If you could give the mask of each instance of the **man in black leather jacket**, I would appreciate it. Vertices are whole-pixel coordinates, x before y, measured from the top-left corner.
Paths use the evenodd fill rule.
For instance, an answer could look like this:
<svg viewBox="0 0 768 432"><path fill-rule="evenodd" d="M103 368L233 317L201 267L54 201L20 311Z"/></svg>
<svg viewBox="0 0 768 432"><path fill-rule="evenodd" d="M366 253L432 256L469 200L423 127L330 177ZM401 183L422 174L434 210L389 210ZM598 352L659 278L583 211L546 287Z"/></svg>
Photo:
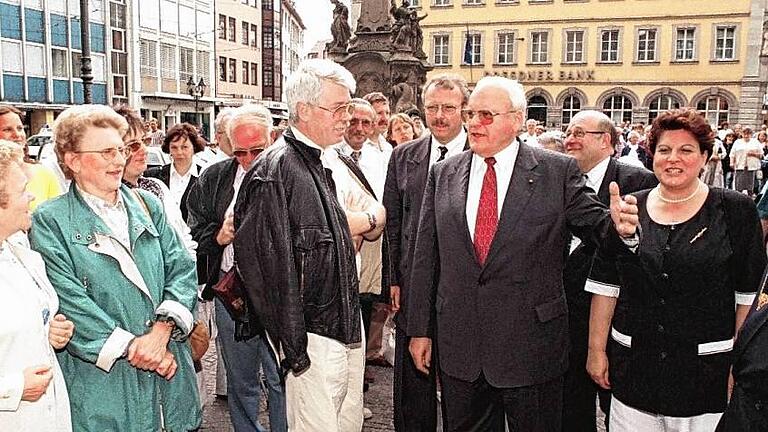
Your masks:
<svg viewBox="0 0 768 432"><path fill-rule="evenodd" d="M345 213L336 198L336 186L324 159L324 152L335 152L331 146L340 142L350 117L350 95L355 89L354 79L347 70L329 60L308 60L292 75L286 88L291 125L282 138L261 156L246 177L235 210L235 258L249 298L287 372L286 385L289 430L337 431L362 430L362 394L364 361L355 249Z"/></svg>

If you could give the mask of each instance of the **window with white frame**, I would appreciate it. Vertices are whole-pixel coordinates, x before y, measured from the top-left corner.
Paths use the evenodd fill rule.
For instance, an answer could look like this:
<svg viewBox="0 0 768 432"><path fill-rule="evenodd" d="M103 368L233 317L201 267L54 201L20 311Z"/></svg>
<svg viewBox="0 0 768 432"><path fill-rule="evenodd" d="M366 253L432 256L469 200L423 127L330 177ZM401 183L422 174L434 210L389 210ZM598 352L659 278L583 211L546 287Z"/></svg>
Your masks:
<svg viewBox="0 0 768 432"><path fill-rule="evenodd" d="M724 121L729 121L729 106L728 102L723 96L710 96L698 102L697 106L697 110L702 111L710 124L718 125Z"/></svg>
<svg viewBox="0 0 768 432"><path fill-rule="evenodd" d="M106 82L106 57L101 54L96 54L92 53L91 59L92 65L92 70L93 80L96 82Z"/></svg>
<svg viewBox="0 0 768 432"><path fill-rule="evenodd" d="M225 82L227 81L227 58L220 55L219 60L218 66L219 74L219 80Z"/></svg>
<svg viewBox="0 0 768 432"><path fill-rule="evenodd" d="M566 45L565 46L565 63L584 63L584 30L570 30L565 32Z"/></svg>
<svg viewBox="0 0 768 432"><path fill-rule="evenodd" d="M730 25L724 25L722 26L717 26L715 34L715 45L714 60L735 60L735 40L736 26Z"/></svg>
<svg viewBox="0 0 768 432"><path fill-rule="evenodd" d="M217 31L218 33L218 38L221 39L226 40L227 34L227 18L224 14L219 14L219 19Z"/></svg>
<svg viewBox="0 0 768 432"><path fill-rule="evenodd" d="M194 9L190 7L186 6L180 4L178 9L179 23L179 35L183 37L188 37L192 38L195 37L196 31L196 14Z"/></svg>
<svg viewBox="0 0 768 432"><path fill-rule="evenodd" d="M193 77L194 71L194 55L195 51L191 48L179 47L179 58L180 62L179 67L179 78L182 83L186 83L189 79Z"/></svg>
<svg viewBox="0 0 768 432"><path fill-rule="evenodd" d="M35 45L27 43L25 49L25 70L27 75L36 76L46 76L45 68L44 45Z"/></svg>
<svg viewBox="0 0 768 432"><path fill-rule="evenodd" d="M467 5L482 5L484 4L484 0L464 0L464 4Z"/></svg>
<svg viewBox="0 0 768 432"><path fill-rule="evenodd" d="M176 50L174 45L162 43L160 46L161 64L161 77L167 79L176 79Z"/></svg>
<svg viewBox="0 0 768 432"><path fill-rule="evenodd" d="M695 59L695 28L691 27L679 28L676 30L675 53L674 59L677 61L690 61Z"/></svg>
<svg viewBox="0 0 768 432"><path fill-rule="evenodd" d="M617 29L601 30L600 43L600 62L619 62L619 43L620 31Z"/></svg>
<svg viewBox="0 0 768 432"><path fill-rule="evenodd" d="M210 72L210 52L206 51L197 51L197 77L204 78L208 81Z"/></svg>
<svg viewBox="0 0 768 432"><path fill-rule="evenodd" d="M414 8L422 6L421 5L421 0L410 0L410 7Z"/></svg>
<svg viewBox="0 0 768 432"><path fill-rule="evenodd" d="M198 40L204 40L208 38L209 34L213 32L213 22L211 18L210 14L204 11L196 10L196 36Z"/></svg>
<svg viewBox="0 0 768 432"><path fill-rule="evenodd" d="M453 0L433 0L433 5L436 6L450 6L452 1Z"/></svg>
<svg viewBox="0 0 768 432"><path fill-rule="evenodd" d="M157 42L144 39L140 39L140 70L141 76L148 77L157 77Z"/></svg>
<svg viewBox="0 0 768 432"><path fill-rule="evenodd" d="M501 32L497 34L497 64L515 64L515 32Z"/></svg>
<svg viewBox="0 0 768 432"><path fill-rule="evenodd" d="M56 78L66 78L69 76L68 69L68 65L69 61L67 51L59 49L51 49L52 61L51 69L52 76Z"/></svg>
<svg viewBox="0 0 768 432"><path fill-rule="evenodd" d="M178 33L179 29L178 10L178 5L173 1L165 0L161 0L160 7L160 14L163 18L160 22L160 29L162 32L174 34Z"/></svg>
<svg viewBox="0 0 768 432"><path fill-rule="evenodd" d="M2 70L5 72L16 73L21 74L23 70L22 56L21 51L21 44L18 42L2 41Z"/></svg>
<svg viewBox="0 0 768 432"><path fill-rule="evenodd" d="M73 51L71 55L71 59L72 75L73 78L81 78L81 64L82 66L81 57L82 57L80 52Z"/></svg>
<svg viewBox="0 0 768 432"><path fill-rule="evenodd" d="M624 121L632 121L632 102L628 97L620 95L614 95L605 100L603 107L603 111L614 123L618 124Z"/></svg>
<svg viewBox="0 0 768 432"><path fill-rule="evenodd" d="M548 32L544 31L535 31L531 33L531 43L530 56L531 54L530 63L548 63Z"/></svg>
<svg viewBox="0 0 768 432"><path fill-rule="evenodd" d="M158 29L160 24L159 15L159 0L142 0L139 10L139 21L138 23L141 27L153 29ZM68 3L71 5L77 2L71 1ZM74 14L79 16L79 11Z"/></svg>
<svg viewBox="0 0 768 432"><path fill-rule="evenodd" d="M639 62L652 62L656 61L657 31L656 29L639 29L637 35L637 51L636 60Z"/></svg>
<svg viewBox="0 0 768 432"><path fill-rule="evenodd" d="M470 64L474 65L482 63L482 35L478 33L471 33L466 36L468 43L465 39L465 45L464 50L466 50L468 46L470 50L468 59L467 53L464 51L462 60L464 64ZM466 61L471 59L471 63Z"/></svg>
<svg viewBox="0 0 768 432"><path fill-rule="evenodd" d="M562 124L566 124L570 123L571 119L580 111L581 107L581 101L579 97L575 95L568 95L564 100L562 106Z"/></svg>
<svg viewBox="0 0 768 432"><path fill-rule="evenodd" d="M449 35L433 35L433 65L449 65Z"/></svg>
<svg viewBox="0 0 768 432"><path fill-rule="evenodd" d="M649 122L656 118L661 114L669 110L680 108L681 105L678 99L670 95L660 95L651 100L649 107Z"/></svg>

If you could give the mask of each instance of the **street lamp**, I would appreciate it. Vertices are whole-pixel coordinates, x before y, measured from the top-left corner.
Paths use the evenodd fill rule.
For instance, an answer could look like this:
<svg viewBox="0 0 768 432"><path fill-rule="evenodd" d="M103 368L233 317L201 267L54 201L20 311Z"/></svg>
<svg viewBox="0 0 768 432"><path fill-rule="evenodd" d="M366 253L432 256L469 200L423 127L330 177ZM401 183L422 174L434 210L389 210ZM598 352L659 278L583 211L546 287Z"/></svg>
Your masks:
<svg viewBox="0 0 768 432"><path fill-rule="evenodd" d="M197 125L201 125L198 116L198 107L199 99L205 94L205 90L207 86L202 76L196 85L191 75L187 82L187 88L188 94L194 98L195 104L195 117Z"/></svg>

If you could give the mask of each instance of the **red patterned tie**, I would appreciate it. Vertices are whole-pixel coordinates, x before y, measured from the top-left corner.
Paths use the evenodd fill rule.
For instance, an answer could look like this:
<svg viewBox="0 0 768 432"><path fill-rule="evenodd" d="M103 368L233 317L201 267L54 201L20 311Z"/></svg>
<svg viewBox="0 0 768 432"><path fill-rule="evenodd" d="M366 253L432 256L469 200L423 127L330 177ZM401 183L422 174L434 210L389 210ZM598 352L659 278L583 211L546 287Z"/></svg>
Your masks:
<svg viewBox="0 0 768 432"><path fill-rule="evenodd" d="M496 231L498 222L497 202L497 184L494 166L496 162L494 157L490 157L485 159L487 167L483 180L476 221L474 236L474 246L477 257L480 264L484 265L486 259L494 236Z"/></svg>

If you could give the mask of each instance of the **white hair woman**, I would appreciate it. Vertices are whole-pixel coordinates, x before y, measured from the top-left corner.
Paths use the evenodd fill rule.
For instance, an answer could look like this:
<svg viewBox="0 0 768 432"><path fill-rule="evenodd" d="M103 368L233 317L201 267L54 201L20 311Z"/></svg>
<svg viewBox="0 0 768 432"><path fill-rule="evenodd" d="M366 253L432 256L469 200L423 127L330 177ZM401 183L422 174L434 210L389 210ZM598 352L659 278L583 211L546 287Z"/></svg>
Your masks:
<svg viewBox="0 0 768 432"><path fill-rule="evenodd" d="M0 139L0 294L3 300L0 306L0 396L0 429L12 431L45 431L68 432L72 430L68 393L54 349L64 349L73 334L74 326L64 315L58 314L58 298L45 273L45 267L39 255L29 249L22 231L28 230L31 224L30 203L35 197L25 190L29 182L23 171L23 148L15 143Z"/></svg>
<svg viewBox="0 0 768 432"><path fill-rule="evenodd" d="M154 196L142 190L132 190L120 183L130 150L122 141L128 127L125 119L105 105L82 105L71 107L60 114L54 125L54 137L57 154L65 175L73 181L67 193L40 206L34 214L30 242L45 260L47 273L60 298L61 309L79 328L60 357L67 385L79 397L71 404L73 429L108 431L160 430L162 421L165 430L187 431L199 428L201 415L188 337L193 327L192 311L197 300L195 264L168 221L162 206Z"/></svg>

